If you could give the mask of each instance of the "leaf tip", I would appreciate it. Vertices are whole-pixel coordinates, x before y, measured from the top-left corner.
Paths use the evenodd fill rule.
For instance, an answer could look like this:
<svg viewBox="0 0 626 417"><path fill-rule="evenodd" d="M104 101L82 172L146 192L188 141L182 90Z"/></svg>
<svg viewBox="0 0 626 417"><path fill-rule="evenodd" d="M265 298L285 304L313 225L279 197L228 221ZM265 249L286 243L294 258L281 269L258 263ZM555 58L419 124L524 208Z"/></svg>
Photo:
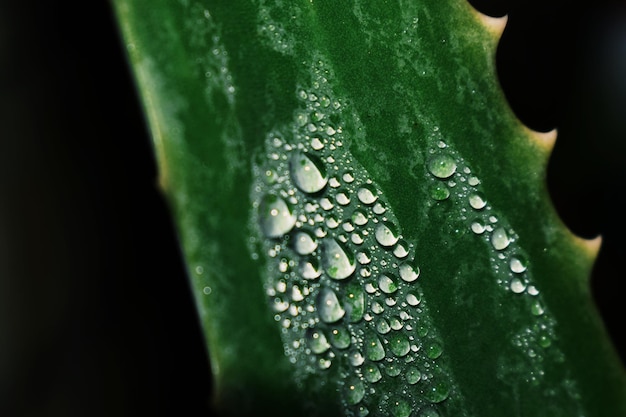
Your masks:
<svg viewBox="0 0 626 417"><path fill-rule="evenodd" d="M576 239L578 244L582 249L590 258L595 259L599 253L602 243L602 237L603 236L599 235L594 238L587 238L577 237Z"/></svg>
<svg viewBox="0 0 626 417"><path fill-rule="evenodd" d="M500 38L506 26L508 19L508 14L500 17L495 17L487 15L475 9L473 9L478 19L487 30L498 39Z"/></svg>
<svg viewBox="0 0 626 417"><path fill-rule="evenodd" d="M556 141L557 135L557 129L555 128L550 131L546 132L541 132L537 131L527 128L531 141L543 150L547 152L551 152L554 147Z"/></svg>

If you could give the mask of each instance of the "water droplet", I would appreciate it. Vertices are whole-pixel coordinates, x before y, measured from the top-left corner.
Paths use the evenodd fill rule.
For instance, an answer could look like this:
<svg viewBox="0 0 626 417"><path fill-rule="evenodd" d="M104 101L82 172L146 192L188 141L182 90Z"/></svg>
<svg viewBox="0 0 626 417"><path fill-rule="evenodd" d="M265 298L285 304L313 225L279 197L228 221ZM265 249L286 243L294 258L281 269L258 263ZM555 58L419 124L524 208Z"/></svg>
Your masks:
<svg viewBox="0 0 626 417"><path fill-rule="evenodd" d="M331 330L330 335L330 343L336 348L341 349L345 349L350 346L351 340L350 333L345 328L341 327L336 327Z"/></svg>
<svg viewBox="0 0 626 417"><path fill-rule="evenodd" d="M429 189L430 194L431 198L432 198L437 201L442 201L448 199L450 195L450 191L448 187L444 184L440 183L439 183L432 185Z"/></svg>
<svg viewBox="0 0 626 417"><path fill-rule="evenodd" d="M472 193L468 198L469 203L471 207L477 210L479 210L485 207L486 203L486 201L481 193Z"/></svg>
<svg viewBox="0 0 626 417"><path fill-rule="evenodd" d="M345 183L352 183L354 180L355 179L353 173L348 171L343 174L342 179L343 179Z"/></svg>
<svg viewBox="0 0 626 417"><path fill-rule="evenodd" d="M382 375L377 365L373 363L369 363L364 367L363 372L364 377L368 382L373 383L378 382L382 377Z"/></svg>
<svg viewBox="0 0 626 417"><path fill-rule="evenodd" d="M390 325L393 330L400 330L403 326L403 321L397 316L392 316L390 319Z"/></svg>
<svg viewBox="0 0 626 417"><path fill-rule="evenodd" d="M353 213L351 217L353 223L359 226L363 226L363 225L367 224L368 220L367 216L363 210L358 209L353 212Z"/></svg>
<svg viewBox="0 0 626 417"><path fill-rule="evenodd" d="M377 241L381 246L388 247L395 245L399 238L397 230L395 225L389 222L383 222L376 227L375 233L375 237Z"/></svg>
<svg viewBox="0 0 626 417"><path fill-rule="evenodd" d="M511 291L518 294L524 292L526 288L526 284L521 280L516 277L512 279L510 283L510 287Z"/></svg>
<svg viewBox="0 0 626 417"><path fill-rule="evenodd" d="M518 255L511 257L509 265L512 272L517 273L522 273L526 271L527 267L527 263L526 259L522 256Z"/></svg>
<svg viewBox="0 0 626 417"><path fill-rule="evenodd" d="M376 330L381 334L387 334L390 330L391 332L391 328L388 322L385 318L380 318L377 323L376 326Z"/></svg>
<svg viewBox="0 0 626 417"><path fill-rule="evenodd" d="M345 311L342 307L335 292L331 289L327 287L320 288L320 290L316 299L316 305L320 319L327 323L333 323L341 319L345 315Z"/></svg>
<svg viewBox="0 0 626 417"><path fill-rule="evenodd" d="M393 251L393 253L397 258L402 259L409 255L409 243L402 239L400 239L395 247Z"/></svg>
<svg viewBox="0 0 626 417"><path fill-rule="evenodd" d="M276 297L273 304L273 308L275 312L282 312L286 311L289 307L290 306L289 302L284 300L280 297Z"/></svg>
<svg viewBox="0 0 626 417"><path fill-rule="evenodd" d="M427 356L431 359L435 359L439 358L442 354L443 353L443 349L441 345L440 344L435 342L430 345L427 349Z"/></svg>
<svg viewBox="0 0 626 417"><path fill-rule="evenodd" d="M416 280L419 276L420 272L420 268L412 262L405 262L399 266L399 272L400 276L404 281L408 282L412 282Z"/></svg>
<svg viewBox="0 0 626 417"><path fill-rule="evenodd" d="M420 304L421 300L421 295L415 291L411 291L407 293L406 300L408 304L412 306L416 306Z"/></svg>
<svg viewBox="0 0 626 417"><path fill-rule="evenodd" d="M305 193L315 193L320 191L326 186L328 179L324 164L316 156L307 154L303 152L295 152L290 161L290 175L295 185Z"/></svg>
<svg viewBox="0 0 626 417"><path fill-rule="evenodd" d="M549 337L547 335L543 334L539 337L538 341L539 345L544 348L546 348L550 346L551 345L551 341Z"/></svg>
<svg viewBox="0 0 626 417"><path fill-rule="evenodd" d="M320 138L316 137L314 137L311 141L311 145L312 149L316 150L320 150L324 148L324 144Z"/></svg>
<svg viewBox="0 0 626 417"><path fill-rule="evenodd" d="M323 262L325 271L331 278L339 280L347 278L356 270L356 264L352 252L341 243L334 239L330 238L323 241Z"/></svg>
<svg viewBox="0 0 626 417"><path fill-rule="evenodd" d="M377 301L373 301L371 305L371 310L376 314L380 314L384 312L384 307Z"/></svg>
<svg viewBox="0 0 626 417"><path fill-rule="evenodd" d="M382 274L381 274L378 281L379 287L383 292L387 294L391 294L395 292L397 289L397 287L395 283L388 275Z"/></svg>
<svg viewBox="0 0 626 417"><path fill-rule="evenodd" d="M369 416L369 410L367 407L363 406L359 406L358 412L358 416L361 417L366 417L368 414Z"/></svg>
<svg viewBox="0 0 626 417"><path fill-rule="evenodd" d="M320 267L319 262L316 258L309 258L309 259L301 261L299 265L299 273L303 278L312 280L316 279L321 275L322 271Z"/></svg>
<svg viewBox="0 0 626 417"><path fill-rule="evenodd" d="M351 203L350 202L349 193L346 191L342 191L338 192L335 198L336 202L341 205L345 206Z"/></svg>
<svg viewBox="0 0 626 417"><path fill-rule="evenodd" d="M337 228L339 224L339 222L336 217L331 215L332 216L328 216L325 223L328 228L333 229Z"/></svg>
<svg viewBox="0 0 626 417"><path fill-rule="evenodd" d="M366 265L370 263L371 261L371 257L368 251L364 250L357 253L357 261L362 265Z"/></svg>
<svg viewBox="0 0 626 417"><path fill-rule="evenodd" d="M401 368L399 365L392 363L388 364L386 364L384 368L386 374L391 377L395 377L399 375L401 372Z"/></svg>
<svg viewBox="0 0 626 417"><path fill-rule="evenodd" d="M363 318L365 307L365 295L360 286L356 283L351 283L346 289L346 293L344 299L344 307L347 314L348 322L355 323L359 321Z"/></svg>
<svg viewBox="0 0 626 417"><path fill-rule="evenodd" d="M428 169L432 175L438 178L443 179L449 178L451 176L455 173L457 166L456 161L450 156L446 154L440 154L435 156L429 161L428 165Z"/></svg>
<svg viewBox="0 0 626 417"><path fill-rule="evenodd" d="M294 226L296 222L296 217L286 202L281 198L272 194L266 194L259 205L259 218L261 229L266 236L272 238L281 236L289 232Z"/></svg>
<svg viewBox="0 0 626 417"><path fill-rule="evenodd" d="M407 336L400 332L395 332L389 339L389 346L391 351L398 357L402 357L406 355L410 350L410 344Z"/></svg>
<svg viewBox="0 0 626 417"><path fill-rule="evenodd" d="M330 359L324 358L320 358L318 362L318 367L323 370L330 368L331 364L332 366L332 362Z"/></svg>
<svg viewBox="0 0 626 417"><path fill-rule="evenodd" d="M348 358L351 364L352 365L356 367L362 365L364 361L364 358L361 352L357 350L352 350L348 356Z"/></svg>
<svg viewBox="0 0 626 417"><path fill-rule="evenodd" d="M386 209L385 204L379 201L374 206L372 210L375 214L380 215L384 214L386 211Z"/></svg>
<svg viewBox="0 0 626 417"><path fill-rule="evenodd" d="M471 225L471 230L476 234L480 234L484 233L485 229L484 225L479 221L474 221Z"/></svg>
<svg viewBox="0 0 626 417"><path fill-rule="evenodd" d="M346 400L349 405L354 405L359 403L363 398L365 394L365 388L363 382L357 378L353 378L346 383L344 393Z"/></svg>
<svg viewBox="0 0 626 417"><path fill-rule="evenodd" d="M367 358L372 361L378 361L382 360L385 356L385 351L381 342L379 338L375 334L371 334L367 336L365 342L366 354Z"/></svg>
<svg viewBox="0 0 626 417"><path fill-rule="evenodd" d="M321 330L316 329L308 328L305 335L308 345L312 352L318 354L324 353L326 351L330 348L330 344L329 344L325 335Z"/></svg>
<svg viewBox="0 0 626 417"><path fill-rule="evenodd" d="M367 205L373 204L378 198L377 192L374 186L367 184L359 188L357 192L357 196L360 202Z"/></svg>
<svg viewBox="0 0 626 417"><path fill-rule="evenodd" d="M535 300L531 306L531 313L536 316L539 316L543 314L544 313L544 309L542 305L539 300Z"/></svg>
<svg viewBox="0 0 626 417"><path fill-rule="evenodd" d="M406 374L406 379L409 384L415 384L420 381L421 377L421 373L417 368L413 366L409 366L407 369Z"/></svg>
<svg viewBox="0 0 626 417"><path fill-rule="evenodd" d="M449 393L449 389L448 385L443 382L441 382L431 387L426 391L425 395L428 400L433 403L438 403L442 402L448 398Z"/></svg>
<svg viewBox="0 0 626 417"><path fill-rule="evenodd" d="M291 241L296 252L301 255L307 255L313 253L318 246L317 240L313 234L314 233L304 230L298 230L294 235Z"/></svg>
<svg viewBox="0 0 626 417"><path fill-rule="evenodd" d="M491 243L495 250L502 250L508 247L510 243L509 237L506 231L503 227L498 227L492 232L491 239Z"/></svg>
<svg viewBox="0 0 626 417"><path fill-rule="evenodd" d="M412 411L410 406L408 402L402 399L397 399L391 402L391 412L393 417L409 417Z"/></svg>

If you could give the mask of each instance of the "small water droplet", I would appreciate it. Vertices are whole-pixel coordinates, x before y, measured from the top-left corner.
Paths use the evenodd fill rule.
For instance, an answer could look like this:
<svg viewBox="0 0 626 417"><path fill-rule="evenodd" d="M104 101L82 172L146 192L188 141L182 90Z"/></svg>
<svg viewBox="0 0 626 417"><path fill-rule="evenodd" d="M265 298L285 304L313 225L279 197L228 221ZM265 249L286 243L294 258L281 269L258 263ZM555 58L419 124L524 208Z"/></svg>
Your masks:
<svg viewBox="0 0 626 417"><path fill-rule="evenodd" d="M349 171L343 174L342 178L344 181L344 182L349 184L353 182L355 178L354 177L354 176L351 171L350 173Z"/></svg>
<svg viewBox="0 0 626 417"><path fill-rule="evenodd" d="M305 334L307 344L313 353L320 354L326 352L330 348L330 344L329 344L325 335L321 330L316 329L308 328Z"/></svg>
<svg viewBox="0 0 626 417"><path fill-rule="evenodd" d="M363 291L360 286L356 283L352 283L346 287L346 292L344 298L344 309L346 310L348 321L352 323L355 323L359 321L363 318L365 307L365 295Z"/></svg>
<svg viewBox="0 0 626 417"><path fill-rule="evenodd" d="M290 175L295 185L305 193L316 193L320 191L326 186L328 179L326 172L326 169L322 161L314 155L310 155L303 152L295 152L290 161Z"/></svg>
<svg viewBox="0 0 626 417"><path fill-rule="evenodd" d="M512 279L510 283L510 287L511 291L518 294L524 292L526 288L526 284L521 280L516 277Z"/></svg>
<svg viewBox="0 0 626 417"><path fill-rule="evenodd" d="M261 229L266 236L272 238L279 237L289 232L294 226L296 222L296 217L286 202L281 198L273 194L266 194L259 205L259 218Z"/></svg>
<svg viewBox="0 0 626 417"><path fill-rule="evenodd" d="M400 276L404 281L409 282L413 282L418 278L420 273L420 269L417 265L412 262L405 262L399 266L399 272Z"/></svg>
<svg viewBox="0 0 626 417"><path fill-rule="evenodd" d="M455 173L457 166L456 161L450 155L444 154L440 154L435 156L429 161L428 165L428 169L432 175L438 178L443 179L449 178L451 176Z"/></svg>
<svg viewBox="0 0 626 417"><path fill-rule="evenodd" d="M411 291L407 293L406 300L408 304L412 306L416 306L420 304L421 300L421 295L415 291Z"/></svg>
<svg viewBox="0 0 626 417"><path fill-rule="evenodd" d="M442 402L448 398L449 394L449 388L447 384L443 382L441 382L431 387L426 391L425 395L428 400L433 403L438 403Z"/></svg>
<svg viewBox="0 0 626 417"><path fill-rule="evenodd" d="M409 243L402 239L400 239L396 245L393 251L393 253L397 258L402 259L409 255Z"/></svg>
<svg viewBox="0 0 626 417"><path fill-rule="evenodd" d="M311 148L318 151L324 148L324 144L320 138L316 137L315 137L311 139Z"/></svg>
<svg viewBox="0 0 626 417"><path fill-rule="evenodd" d="M471 207L477 210L479 210L485 207L486 205L486 201L481 193L472 193L468 198L469 203Z"/></svg>
<svg viewBox="0 0 626 417"><path fill-rule="evenodd" d="M347 382L345 386L344 393L346 401L349 405L355 405L359 403L363 398L365 394L365 388L363 383L360 379L356 378L352 378Z"/></svg>
<svg viewBox="0 0 626 417"><path fill-rule="evenodd" d="M323 321L327 323L333 323L341 319L345 315L345 311L342 307L335 292L331 289L327 287L320 288L320 290L316 299L316 305L319 317Z"/></svg>
<svg viewBox="0 0 626 417"><path fill-rule="evenodd" d="M472 231L476 234L480 234L484 233L485 229L484 225L479 221L473 221L470 227Z"/></svg>
<svg viewBox="0 0 626 417"><path fill-rule="evenodd" d="M359 201L364 204L369 205L373 204L378 198L377 192L374 186L370 184L366 184L358 189L357 194Z"/></svg>
<svg viewBox="0 0 626 417"><path fill-rule="evenodd" d="M342 327L336 327L331 330L330 335L330 342L335 348L340 349L345 349L349 347L351 343L351 339L350 334L346 328Z"/></svg>
<svg viewBox="0 0 626 417"><path fill-rule="evenodd" d="M296 232L291 240L295 251L300 255L306 255L310 254L316 250L318 246L317 240L311 231L304 230L300 230Z"/></svg>
<svg viewBox="0 0 626 417"><path fill-rule="evenodd" d="M397 229L395 225L389 222L383 222L376 227L375 233L375 237L377 241L381 246L388 247L392 246L396 244L399 238Z"/></svg>
<svg viewBox="0 0 626 417"><path fill-rule="evenodd" d="M417 368L413 366L409 366L406 371L406 374L405 374L407 382L412 385L415 384L420 381L421 377L421 373Z"/></svg>
<svg viewBox="0 0 626 417"><path fill-rule="evenodd" d="M412 411L410 406L408 402L402 399L397 399L391 402L391 412L393 417L409 417Z"/></svg>
<svg viewBox="0 0 626 417"><path fill-rule="evenodd" d="M506 231L503 227L498 227L492 232L491 239L491 243L495 250L502 250L508 247L510 243L509 237Z"/></svg>
<svg viewBox="0 0 626 417"><path fill-rule="evenodd" d="M397 286L393 280L392 278L385 274L381 274L379 277L378 283L379 287L383 292L387 294L391 294L395 292L397 290Z"/></svg>
<svg viewBox="0 0 626 417"><path fill-rule="evenodd" d="M372 209L372 210L375 214L380 215L384 214L386 211L386 206L380 201L376 203Z"/></svg>
<svg viewBox="0 0 626 417"><path fill-rule="evenodd" d="M392 316L389 321L390 321L390 325L393 330L400 330L403 326L403 321L397 316Z"/></svg>
<svg viewBox="0 0 626 417"><path fill-rule="evenodd" d="M323 241L323 262L325 271L331 278L339 280L349 277L356 270L356 265L354 257L351 251L341 243L334 239L328 238Z"/></svg>
<svg viewBox="0 0 626 417"><path fill-rule="evenodd" d="M380 318L377 323L376 326L376 330L381 334L387 334L390 330L391 332L391 328L388 322L385 318Z"/></svg>
<svg viewBox="0 0 626 417"><path fill-rule="evenodd" d="M542 305L539 300L535 300L531 306L531 313L536 316L539 316L543 314L544 313L544 309Z"/></svg>
<svg viewBox="0 0 626 417"><path fill-rule="evenodd" d="M363 364L364 362L364 358L361 352L357 350L354 350L349 353L348 358L351 365L357 367Z"/></svg>
<svg viewBox="0 0 626 417"><path fill-rule="evenodd" d="M375 334L371 334L367 336L365 342L366 354L367 358L372 361L378 361L382 360L385 356L385 351L381 342L379 338Z"/></svg>
<svg viewBox="0 0 626 417"><path fill-rule="evenodd" d="M336 194L335 199L337 203L343 206L350 204L350 200L349 193L346 191L341 191Z"/></svg>
<svg viewBox="0 0 626 417"><path fill-rule="evenodd" d="M398 357L402 357L406 355L410 350L410 344L407 336L400 332L395 332L389 339L389 346L391 351Z"/></svg>
<svg viewBox="0 0 626 417"><path fill-rule="evenodd" d="M377 365L373 363L369 363L364 367L363 372L364 377L368 382L373 383L375 383L379 381L382 377L382 375Z"/></svg>
<svg viewBox="0 0 626 417"><path fill-rule="evenodd" d="M518 255L511 257L509 264L511 271L515 273L522 273L526 271L527 267L527 263L526 259L522 256L521 255Z"/></svg>
<svg viewBox="0 0 626 417"><path fill-rule="evenodd" d="M368 223L368 218L364 211L360 209L356 209L353 213L351 217L353 223L359 226L362 226Z"/></svg>
<svg viewBox="0 0 626 417"><path fill-rule="evenodd" d="M429 189L430 194L431 198L432 198L437 201L443 201L449 198L450 194L450 190L449 189L446 185L441 183L436 183L438 184L433 184Z"/></svg>
<svg viewBox="0 0 626 417"><path fill-rule="evenodd" d="M313 280L318 278L323 273L320 267L319 262L316 258L311 257L305 260L302 260L299 264L299 272L302 277L306 279Z"/></svg>
<svg viewBox="0 0 626 417"><path fill-rule="evenodd" d="M401 368L398 364L392 363L384 365L384 369L386 374L391 377L394 377L398 376L401 372Z"/></svg>
<svg viewBox="0 0 626 417"><path fill-rule="evenodd" d="M431 359L435 359L439 358L442 354L443 353L443 349L441 345L440 344L435 342L428 346L427 351L427 356Z"/></svg>

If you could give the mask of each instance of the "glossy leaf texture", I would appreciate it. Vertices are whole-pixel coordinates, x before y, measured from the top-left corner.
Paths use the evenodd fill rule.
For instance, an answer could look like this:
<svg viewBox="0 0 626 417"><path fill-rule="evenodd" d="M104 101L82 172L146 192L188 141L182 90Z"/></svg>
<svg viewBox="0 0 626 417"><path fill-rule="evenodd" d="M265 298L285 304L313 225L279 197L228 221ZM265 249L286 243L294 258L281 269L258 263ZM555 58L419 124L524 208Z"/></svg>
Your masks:
<svg viewBox="0 0 626 417"><path fill-rule="evenodd" d="M577 238L563 225L550 202L545 183L546 165L557 132L542 134L527 129L510 110L496 80L494 54L505 19L488 19L462 0L378 1L154 1L114 0L115 9L155 147L162 189L168 199L203 325L215 383L215 409L224 415L251 415L271 411L274 415L421 416L626 416L626 377L590 297L588 276L600 242Z"/></svg>

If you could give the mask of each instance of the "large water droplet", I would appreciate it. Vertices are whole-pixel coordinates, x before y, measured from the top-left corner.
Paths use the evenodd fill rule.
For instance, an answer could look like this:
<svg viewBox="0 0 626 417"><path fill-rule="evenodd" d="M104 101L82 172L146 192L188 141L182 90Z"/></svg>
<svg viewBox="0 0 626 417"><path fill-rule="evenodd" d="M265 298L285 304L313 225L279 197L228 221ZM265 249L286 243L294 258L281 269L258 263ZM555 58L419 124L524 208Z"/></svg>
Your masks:
<svg viewBox="0 0 626 417"><path fill-rule="evenodd" d="M370 334L365 341L366 355L369 360L374 361L378 361L382 360L385 356L385 351L381 342L379 338L375 334Z"/></svg>
<svg viewBox="0 0 626 417"><path fill-rule="evenodd" d="M348 359L352 366L358 367L359 366L363 364L364 360L364 358L361 352L357 350L353 350L348 354Z"/></svg>
<svg viewBox="0 0 626 417"><path fill-rule="evenodd" d="M376 330L381 334L387 334L390 330L391 332L391 328L388 321L384 318L380 318L377 323L376 326Z"/></svg>
<svg viewBox="0 0 626 417"><path fill-rule="evenodd" d="M308 328L305 335L307 342L309 347L313 353L320 354L328 350L330 346L324 333L320 330L316 329Z"/></svg>
<svg viewBox="0 0 626 417"><path fill-rule="evenodd" d="M323 258L324 268L326 272L331 278L339 280L347 278L355 271L356 265L354 257L351 251L341 243L332 238L324 239L323 246Z"/></svg>
<svg viewBox="0 0 626 417"><path fill-rule="evenodd" d="M373 204L378 198L377 192L374 186L367 184L359 188L357 192L357 196L360 202L367 205Z"/></svg>
<svg viewBox="0 0 626 417"><path fill-rule="evenodd" d="M510 288L512 292L519 294L519 293L523 293L526 289L526 285L523 281L516 277L511 280L510 284Z"/></svg>
<svg viewBox="0 0 626 417"><path fill-rule="evenodd" d="M363 210L358 209L353 212L351 219L352 218L353 223L359 226L363 226L363 225L367 224L368 220L367 216Z"/></svg>
<svg viewBox="0 0 626 417"><path fill-rule="evenodd" d="M259 220L262 231L268 237L272 238L281 236L289 232L294 226L296 222L296 217L286 202L281 198L273 194L266 194L263 198L259 206Z"/></svg>
<svg viewBox="0 0 626 417"><path fill-rule="evenodd" d="M431 359L435 359L439 358L442 354L443 353L443 349L441 345L440 344L435 342L430 345L427 349L427 356Z"/></svg>
<svg viewBox="0 0 626 417"><path fill-rule="evenodd" d="M365 394L365 388L363 382L357 378L353 378L346 382L344 393L346 401L349 405L354 405L359 403L363 398Z"/></svg>
<svg viewBox="0 0 626 417"><path fill-rule="evenodd" d="M384 368L385 372L388 376L394 377L398 376L401 372L401 368L398 364L394 363L389 363L391 364L386 364Z"/></svg>
<svg viewBox="0 0 626 417"><path fill-rule="evenodd" d="M449 388L447 384L443 382L441 382L431 387L426 391L425 395L428 400L433 403L439 403L443 401L448 398L449 392Z"/></svg>
<svg viewBox="0 0 626 417"><path fill-rule="evenodd" d="M429 189L430 194L431 198L432 198L437 201L442 201L448 199L450 195L450 191L449 189L446 185L441 183L436 183L438 184L433 184Z"/></svg>
<svg viewBox="0 0 626 417"><path fill-rule="evenodd" d="M395 225L389 222L383 222L376 227L375 233L375 237L377 241L381 246L388 247L395 245L399 238L397 229Z"/></svg>
<svg viewBox="0 0 626 417"><path fill-rule="evenodd" d="M317 241L313 233L305 230L298 230L294 235L292 239L292 243L295 251L301 255L306 255L310 254L315 251L318 245Z"/></svg>
<svg viewBox="0 0 626 417"><path fill-rule="evenodd" d="M472 193L468 198L469 203L471 207L477 210L479 210L485 207L486 203L486 201L481 193Z"/></svg>
<svg viewBox="0 0 626 417"><path fill-rule="evenodd" d="M413 366L409 366L406 371L406 379L409 384L415 384L420 381L421 377L421 373L417 368Z"/></svg>
<svg viewBox="0 0 626 417"><path fill-rule="evenodd" d="M345 315L345 311L342 307L335 292L331 289L327 287L320 288L320 290L316 299L316 305L319 317L323 321L327 323L333 323L341 319Z"/></svg>
<svg viewBox="0 0 626 417"><path fill-rule="evenodd" d="M369 363L364 367L363 372L363 374L365 378L368 382L373 383L378 382L382 377L382 375L377 365L373 363Z"/></svg>
<svg viewBox="0 0 626 417"><path fill-rule="evenodd" d="M390 349L397 357L401 357L406 355L410 350L410 344L407 336L400 332L395 332L389 339L389 345Z"/></svg>
<svg viewBox="0 0 626 417"><path fill-rule="evenodd" d="M421 300L421 295L417 292L413 291L411 291L407 293L406 300L408 304L412 306L416 306L420 304Z"/></svg>
<svg viewBox="0 0 626 417"><path fill-rule="evenodd" d="M290 161L290 175L295 185L304 192L309 193L315 193L320 191L326 186L328 179L324 165L316 156L307 154L303 152L295 152Z"/></svg>
<svg viewBox="0 0 626 417"><path fill-rule="evenodd" d="M522 273L526 271L527 267L527 263L526 259L522 256L521 255L517 255L513 257L511 257L509 265L512 272L517 273Z"/></svg>
<svg viewBox="0 0 626 417"><path fill-rule="evenodd" d="M351 339L349 331L343 327L336 327L331 330L330 337L330 341L333 346L339 349L345 349L351 345Z"/></svg>
<svg viewBox="0 0 626 417"><path fill-rule="evenodd" d="M412 411L410 406L408 402L402 399L397 399L391 402L391 412L393 417L409 417Z"/></svg>
<svg viewBox="0 0 626 417"><path fill-rule="evenodd" d="M355 323L359 321L363 318L365 307L365 297L364 293L359 285L355 283L353 283L346 288L346 294L344 298L344 304L347 314L348 322Z"/></svg>
<svg viewBox="0 0 626 417"><path fill-rule="evenodd" d="M502 250L508 247L510 243L510 239L506 231L503 227L498 227L492 232L491 239L492 246L497 250Z"/></svg>
<svg viewBox="0 0 626 417"><path fill-rule="evenodd" d="M302 260L299 264L299 272L302 277L306 279L310 279L312 280L316 279L321 275L322 271L319 264L318 260L315 258L308 258L310 259Z"/></svg>
<svg viewBox="0 0 626 417"><path fill-rule="evenodd" d="M393 251L393 253L397 258L402 259L409 255L409 245L407 241L400 239L402 240L399 240Z"/></svg>
<svg viewBox="0 0 626 417"><path fill-rule="evenodd" d="M418 278L420 273L420 269L417 265L412 262L405 262L399 266L399 272L400 276L404 281L409 282L413 282Z"/></svg>
<svg viewBox="0 0 626 417"><path fill-rule="evenodd" d="M385 274L381 274L378 281L379 287L383 292L387 294L391 294L395 292L397 290L397 286L393 279L389 277L389 276Z"/></svg>
<svg viewBox="0 0 626 417"><path fill-rule="evenodd" d="M449 178L451 176L455 173L457 166L456 161L450 156L446 154L435 155L429 162L428 165L428 169L432 175L438 178L443 179Z"/></svg>

